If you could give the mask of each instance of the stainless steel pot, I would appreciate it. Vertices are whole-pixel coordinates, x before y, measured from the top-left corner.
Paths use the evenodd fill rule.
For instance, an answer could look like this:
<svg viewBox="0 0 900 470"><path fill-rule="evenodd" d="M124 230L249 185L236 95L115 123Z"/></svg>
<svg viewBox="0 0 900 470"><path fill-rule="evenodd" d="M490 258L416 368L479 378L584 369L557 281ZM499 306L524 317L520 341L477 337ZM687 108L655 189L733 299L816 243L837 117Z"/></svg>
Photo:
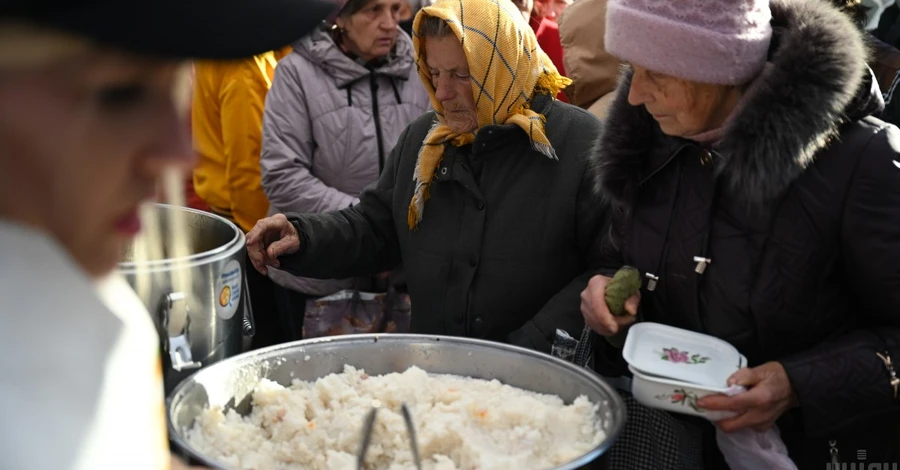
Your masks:
<svg viewBox="0 0 900 470"><path fill-rule="evenodd" d="M188 208L161 204L151 204L142 209L143 232L126 249L118 268L154 317L165 351L165 384L167 393L197 369L243 352L243 336L253 334L253 318L247 291L245 271L246 250L244 233L233 223L217 215ZM175 242L178 236L186 238L185 243Z"/></svg>
<svg viewBox="0 0 900 470"><path fill-rule="evenodd" d="M517 347L475 339L406 334L375 334L329 337L294 342L249 352L223 361L202 370L185 380L172 392L167 401L170 438L186 455L211 468L229 470L226 465L202 454L186 440L186 433L202 410L211 406L233 408L244 415L249 411L251 394L261 379L266 378L288 386L293 379L311 381L329 374L342 372L345 364L364 369L368 374L377 375L403 371L412 366L417 366L431 373L442 373L496 380L527 390L558 395L569 403L582 394L601 406L598 416L602 421L607 438L587 454L554 470L570 470L582 467L598 459L617 439L626 419L624 402L615 390L593 372L547 355Z"/></svg>

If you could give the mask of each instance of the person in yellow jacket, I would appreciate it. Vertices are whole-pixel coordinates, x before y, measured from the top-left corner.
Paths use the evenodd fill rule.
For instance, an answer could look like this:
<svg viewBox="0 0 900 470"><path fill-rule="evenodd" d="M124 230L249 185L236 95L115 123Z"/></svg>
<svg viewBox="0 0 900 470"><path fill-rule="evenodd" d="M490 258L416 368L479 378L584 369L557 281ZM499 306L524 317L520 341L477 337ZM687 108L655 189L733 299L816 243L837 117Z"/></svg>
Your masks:
<svg viewBox="0 0 900 470"><path fill-rule="evenodd" d="M193 174L195 191L216 213L232 220L245 231L249 231L259 219L265 218L268 208L268 202L261 186L260 165L262 117L266 94L271 85L277 61L291 50L286 48L235 61L197 61L194 66L194 90L192 114L192 126L194 147L198 160Z"/></svg>
<svg viewBox="0 0 900 470"><path fill-rule="evenodd" d="M263 111L267 92L271 86L277 61L292 50L287 47L239 60L223 61L199 61L194 63L194 88L192 110L192 123L193 143L197 161L193 174L194 187L197 194L216 213L233 221L244 231L249 231L258 220L266 217L269 204L261 185L260 155ZM271 322L265 319L274 309L272 280L248 271L248 281L254 314L257 318L257 331L253 341L253 347L262 347L285 341Z"/></svg>

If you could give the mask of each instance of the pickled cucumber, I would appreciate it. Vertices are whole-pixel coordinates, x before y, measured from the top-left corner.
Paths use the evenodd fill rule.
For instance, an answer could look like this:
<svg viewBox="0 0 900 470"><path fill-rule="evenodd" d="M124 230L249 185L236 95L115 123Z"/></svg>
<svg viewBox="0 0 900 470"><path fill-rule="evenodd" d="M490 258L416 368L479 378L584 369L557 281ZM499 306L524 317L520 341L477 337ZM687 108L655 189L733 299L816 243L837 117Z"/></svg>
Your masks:
<svg viewBox="0 0 900 470"><path fill-rule="evenodd" d="M640 273L636 268L629 266L624 266L616 272L612 280L607 286L605 296L605 300L611 313L616 316L622 316L627 315L625 308L625 304L626 300L637 292L641 286L641 280Z"/></svg>
<svg viewBox="0 0 900 470"><path fill-rule="evenodd" d="M640 273L636 268L629 266L624 266L615 273L613 278L607 286L605 296L605 300L611 313L616 316L621 316L629 314L625 309L625 301L639 290L641 286L641 280ZM627 330L622 330L613 335L604 338L615 348L623 348L627 335Z"/></svg>

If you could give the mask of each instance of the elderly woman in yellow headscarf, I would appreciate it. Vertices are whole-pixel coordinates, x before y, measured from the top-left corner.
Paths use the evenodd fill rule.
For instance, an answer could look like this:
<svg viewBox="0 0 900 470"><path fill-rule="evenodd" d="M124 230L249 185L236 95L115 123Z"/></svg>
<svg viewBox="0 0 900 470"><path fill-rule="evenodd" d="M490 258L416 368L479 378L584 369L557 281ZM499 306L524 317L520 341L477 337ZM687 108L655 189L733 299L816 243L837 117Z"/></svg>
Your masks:
<svg viewBox="0 0 900 470"><path fill-rule="evenodd" d="M600 129L600 122L587 112L553 98L567 83L540 49L531 28L510 0L441 0L417 13L413 29L418 72L430 95L434 110L414 121L400 137L379 180L364 191L357 206L328 214L280 214L261 220L248 236L248 250L257 269L266 273L268 265L308 277L337 278L379 273L402 263L407 277L412 306L411 331L418 333L474 337L515 344L550 353L557 329L573 332L582 330L579 294L594 271L604 217L595 210L585 156Z"/></svg>

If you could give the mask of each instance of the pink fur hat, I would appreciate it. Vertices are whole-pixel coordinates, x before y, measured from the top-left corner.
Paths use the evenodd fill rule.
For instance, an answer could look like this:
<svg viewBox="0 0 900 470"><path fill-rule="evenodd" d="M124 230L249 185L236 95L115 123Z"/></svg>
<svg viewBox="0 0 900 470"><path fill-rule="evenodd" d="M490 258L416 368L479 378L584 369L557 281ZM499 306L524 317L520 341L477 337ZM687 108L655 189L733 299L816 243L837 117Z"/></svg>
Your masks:
<svg viewBox="0 0 900 470"><path fill-rule="evenodd" d="M657 72L696 82L727 85L740 85L748 82L761 72L765 64L772 34L769 0L609 0L606 21L605 44L607 51L620 59Z"/></svg>

